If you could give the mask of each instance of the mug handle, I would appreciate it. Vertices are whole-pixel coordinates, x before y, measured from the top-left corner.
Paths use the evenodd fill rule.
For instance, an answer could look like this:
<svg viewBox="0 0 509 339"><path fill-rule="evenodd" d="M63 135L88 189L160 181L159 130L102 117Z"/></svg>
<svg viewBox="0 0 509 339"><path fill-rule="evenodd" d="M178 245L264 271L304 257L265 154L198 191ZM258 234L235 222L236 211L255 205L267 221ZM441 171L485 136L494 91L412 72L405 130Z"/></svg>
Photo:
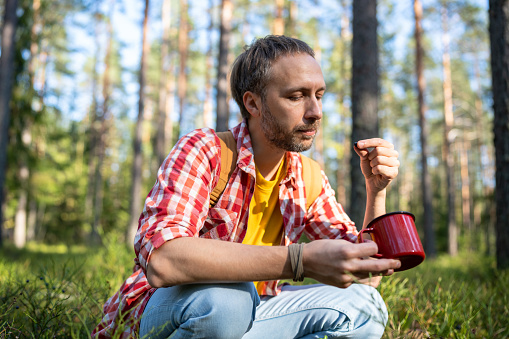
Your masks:
<svg viewBox="0 0 509 339"><path fill-rule="evenodd" d="M362 230L361 230L358 237L360 241L359 242L359 243L363 243L363 236L362 238L363 233L367 233L369 234L373 232L375 230L372 228L366 228ZM376 253L378 254L375 254L371 257L377 258L381 258L383 257L382 254Z"/></svg>

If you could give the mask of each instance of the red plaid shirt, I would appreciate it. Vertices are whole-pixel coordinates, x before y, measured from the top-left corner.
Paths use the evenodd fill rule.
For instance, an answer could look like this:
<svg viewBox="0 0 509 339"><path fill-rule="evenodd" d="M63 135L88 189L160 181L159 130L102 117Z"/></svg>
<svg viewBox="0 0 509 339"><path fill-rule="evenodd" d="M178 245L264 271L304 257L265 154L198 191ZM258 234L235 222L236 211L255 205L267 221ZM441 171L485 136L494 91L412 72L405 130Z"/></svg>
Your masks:
<svg viewBox="0 0 509 339"><path fill-rule="evenodd" d="M155 289L150 286L145 275L148 261L152 252L166 242L179 237L199 237L241 243L245 235L247 227L250 201L254 190L256 174L250 135L245 121L232 129L238 151L237 165L221 197L213 208L209 208L210 194L217 182L220 175L220 141L211 129L198 129L181 138L159 169L156 182L146 199L134 245L136 255L133 273L122 285L119 291L108 300L104 306L104 318L91 335L96 338L110 338L115 331L121 331L121 338L134 337L138 327L137 320L141 318L144 308ZM322 192L307 212L304 183L302 175L302 164L298 153L287 152L288 171L286 176L281 182L279 191L280 207L284 222L284 235L281 245L287 246L297 241L304 232L310 240L319 239L343 238L352 241L357 239L357 231L354 224L337 202L327 178L322 170ZM278 281L269 281L266 285L264 295L278 295Z"/></svg>

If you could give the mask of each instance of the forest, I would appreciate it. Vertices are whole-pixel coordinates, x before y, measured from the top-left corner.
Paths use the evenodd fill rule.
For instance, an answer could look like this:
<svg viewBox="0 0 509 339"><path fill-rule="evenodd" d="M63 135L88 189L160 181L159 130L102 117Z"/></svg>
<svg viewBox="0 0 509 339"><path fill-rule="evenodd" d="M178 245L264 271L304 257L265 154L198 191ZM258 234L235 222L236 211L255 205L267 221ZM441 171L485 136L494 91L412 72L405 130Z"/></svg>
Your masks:
<svg viewBox="0 0 509 339"><path fill-rule="evenodd" d="M328 86L323 101L323 122L312 148L305 153L319 163L335 189L338 200L355 223L362 225L365 200L364 184L352 143L365 137L382 137L395 144L401 164L398 177L387 190L387 211L408 211L413 213L428 259L473 256L487 258L493 268L509 268L509 102L509 2L501 0L431 0L427 1L351 0L125 0L4 0L0 5L2 31L0 69L0 247L3 252L22 253L25 249L50 248L108 248L114 239L130 250L144 201L154 183L159 166L182 135L196 128L209 127L221 132L236 125L242 118L229 90L228 75L233 60L253 39L271 34L297 37L313 47ZM505 327L488 333L499 335L509 330Z"/></svg>

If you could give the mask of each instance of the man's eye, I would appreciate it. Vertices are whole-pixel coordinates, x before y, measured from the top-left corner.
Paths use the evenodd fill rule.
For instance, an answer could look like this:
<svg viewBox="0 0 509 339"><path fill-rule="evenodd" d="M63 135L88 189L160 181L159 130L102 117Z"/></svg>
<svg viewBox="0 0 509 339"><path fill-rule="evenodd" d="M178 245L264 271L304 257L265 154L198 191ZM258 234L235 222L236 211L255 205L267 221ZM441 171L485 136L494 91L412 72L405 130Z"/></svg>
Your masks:
<svg viewBox="0 0 509 339"><path fill-rule="evenodd" d="M299 96L293 96L288 98L292 101L297 101L301 99L303 97Z"/></svg>

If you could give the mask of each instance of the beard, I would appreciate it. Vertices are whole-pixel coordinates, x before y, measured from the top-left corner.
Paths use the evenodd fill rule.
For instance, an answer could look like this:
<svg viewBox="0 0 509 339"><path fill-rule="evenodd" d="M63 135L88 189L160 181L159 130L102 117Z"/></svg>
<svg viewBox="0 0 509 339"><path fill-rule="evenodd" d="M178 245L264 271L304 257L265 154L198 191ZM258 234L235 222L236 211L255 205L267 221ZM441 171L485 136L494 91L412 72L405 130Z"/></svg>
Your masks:
<svg viewBox="0 0 509 339"><path fill-rule="evenodd" d="M262 124L262 130L265 136L273 146L291 152L303 152L308 150L311 148L315 135L311 136L302 135L301 131L318 130L321 121L317 120L308 124L302 124L295 127L290 131L286 129L270 111L270 110L264 102L261 120Z"/></svg>

